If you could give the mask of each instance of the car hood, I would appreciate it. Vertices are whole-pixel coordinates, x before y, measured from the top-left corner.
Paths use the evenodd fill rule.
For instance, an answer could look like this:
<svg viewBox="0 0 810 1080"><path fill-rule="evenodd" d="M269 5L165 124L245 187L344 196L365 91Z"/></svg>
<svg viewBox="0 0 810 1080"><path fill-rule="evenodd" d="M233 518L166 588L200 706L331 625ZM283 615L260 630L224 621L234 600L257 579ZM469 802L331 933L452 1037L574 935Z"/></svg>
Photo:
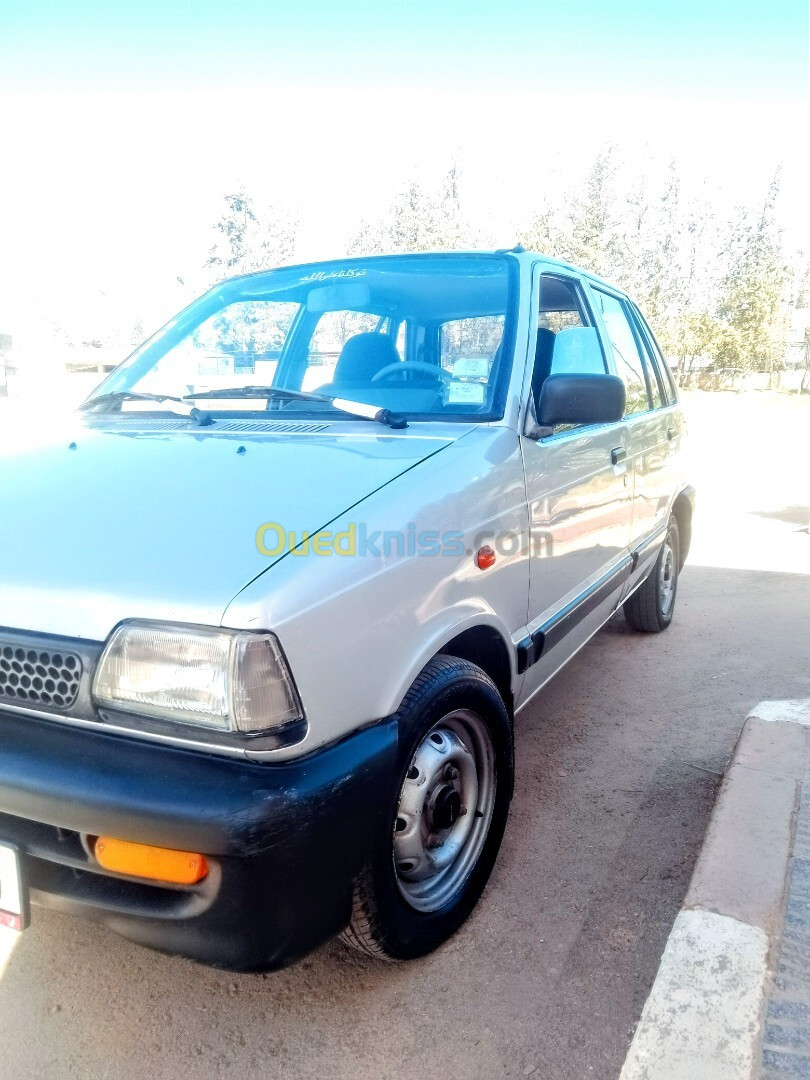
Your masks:
<svg viewBox="0 0 810 1080"><path fill-rule="evenodd" d="M370 424L311 425L317 432L230 434L188 428L167 433L132 430L128 418L125 430L82 426L43 441L15 436L0 446L0 625L101 641L123 618L148 618L218 625L231 598L276 560L258 552L255 534L262 523L277 522L286 530L315 532L376 490L454 441L467 427L448 433L390 432Z"/></svg>

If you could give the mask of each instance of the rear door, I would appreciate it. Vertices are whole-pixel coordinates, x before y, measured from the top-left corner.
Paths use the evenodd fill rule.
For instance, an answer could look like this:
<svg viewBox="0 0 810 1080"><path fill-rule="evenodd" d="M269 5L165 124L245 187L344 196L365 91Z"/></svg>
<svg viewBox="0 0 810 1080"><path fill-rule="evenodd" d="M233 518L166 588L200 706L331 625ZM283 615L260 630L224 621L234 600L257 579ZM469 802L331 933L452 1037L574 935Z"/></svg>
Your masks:
<svg viewBox="0 0 810 1080"><path fill-rule="evenodd" d="M654 395L653 406L666 410L666 433L670 451L668 467L674 495L680 479L680 469L679 465L681 448L686 431L684 418L679 403L674 379L655 338L648 324L636 306L631 302L629 306L630 313L642 344L653 378L657 384L660 396L660 407Z"/></svg>
<svg viewBox="0 0 810 1080"><path fill-rule="evenodd" d="M616 371L625 382L627 401L625 416L627 459L633 487L633 505L630 550L643 548L663 535L676 484L675 453L680 436L679 421L662 381L652 363L650 350L642 338L639 323L627 299L600 286L590 285L590 292L613 354Z"/></svg>

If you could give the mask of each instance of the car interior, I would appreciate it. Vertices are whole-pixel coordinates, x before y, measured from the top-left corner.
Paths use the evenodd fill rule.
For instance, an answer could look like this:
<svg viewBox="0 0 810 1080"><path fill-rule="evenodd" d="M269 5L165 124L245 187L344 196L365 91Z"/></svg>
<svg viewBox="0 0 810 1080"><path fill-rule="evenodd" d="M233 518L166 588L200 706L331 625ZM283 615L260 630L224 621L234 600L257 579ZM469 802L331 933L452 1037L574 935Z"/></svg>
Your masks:
<svg viewBox="0 0 810 1080"><path fill-rule="evenodd" d="M464 277L462 289L452 276L396 274L396 283L385 280L379 285L353 282L311 290L302 305L302 314L285 347L273 384L382 406L407 415L480 412L491 408L502 352L506 299L505 282ZM376 326L329 343L320 351L315 345L323 319L357 323L362 314L375 316ZM279 407L286 411L300 411L306 403L285 401Z"/></svg>
<svg viewBox="0 0 810 1080"><path fill-rule="evenodd" d="M575 283L553 275L543 275L541 281L535 359L532 377L532 391L537 408L543 384L549 375L563 373L603 374L607 370L602 351Z"/></svg>

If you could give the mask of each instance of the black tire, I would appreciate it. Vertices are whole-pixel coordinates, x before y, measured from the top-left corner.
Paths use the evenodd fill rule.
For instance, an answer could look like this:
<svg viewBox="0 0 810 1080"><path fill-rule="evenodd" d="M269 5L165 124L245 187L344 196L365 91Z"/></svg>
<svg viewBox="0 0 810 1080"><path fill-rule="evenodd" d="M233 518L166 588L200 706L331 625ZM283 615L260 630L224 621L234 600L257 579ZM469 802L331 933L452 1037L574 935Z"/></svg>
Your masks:
<svg viewBox="0 0 810 1080"><path fill-rule="evenodd" d="M626 622L635 630L646 632L661 632L670 625L674 613L680 564L680 546L677 520L671 515L669 522L666 537L653 567L644 582L623 604Z"/></svg>
<svg viewBox="0 0 810 1080"><path fill-rule="evenodd" d="M512 723L502 698L491 679L476 665L455 657L441 655L433 658L417 678L398 710L399 730L398 766L390 801L366 868L356 884L351 920L342 939L361 951L386 960L405 960L425 955L444 943L465 921L480 898L496 860L506 824L513 789L514 765ZM414 784L417 751L424 754L427 741L456 710L475 719L478 734L490 740L491 755L487 759L488 768L494 771L494 793L490 798L489 825L476 844L477 856L453 894L435 910L418 910L403 890L409 887L395 866L395 831L402 824L400 795L404 797L406 777ZM429 812L427 795L418 794L417 799L424 798L419 821ZM456 824L465 812L457 810ZM473 817L484 817L477 808Z"/></svg>

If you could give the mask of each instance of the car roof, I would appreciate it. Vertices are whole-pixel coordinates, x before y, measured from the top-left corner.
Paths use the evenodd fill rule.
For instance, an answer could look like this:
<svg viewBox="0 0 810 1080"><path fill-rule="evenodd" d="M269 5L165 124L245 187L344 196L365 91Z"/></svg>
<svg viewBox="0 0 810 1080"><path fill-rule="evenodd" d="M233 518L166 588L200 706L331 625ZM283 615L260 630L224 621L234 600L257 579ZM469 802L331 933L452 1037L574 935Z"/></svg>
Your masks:
<svg viewBox="0 0 810 1080"><path fill-rule="evenodd" d="M540 261L552 268L557 268L577 275L596 285L603 286L612 291L623 295L627 295L625 290L620 286L589 271L561 260L536 252L526 252L531 261Z"/></svg>
<svg viewBox="0 0 810 1080"><path fill-rule="evenodd" d="M510 256L521 262L535 263L541 262L549 267L577 275L596 285L602 286L623 296L629 295L622 287L583 268L540 252L527 250L519 244L511 248L485 249L451 249L423 251L382 253L369 255L347 256L304 263L286 264L282 266L269 266L265 269L242 275L237 275L224 280L235 281L245 278L252 278L276 269L293 270L304 270L330 263L339 264L350 263L354 264L401 258L463 256L485 256L489 255Z"/></svg>

